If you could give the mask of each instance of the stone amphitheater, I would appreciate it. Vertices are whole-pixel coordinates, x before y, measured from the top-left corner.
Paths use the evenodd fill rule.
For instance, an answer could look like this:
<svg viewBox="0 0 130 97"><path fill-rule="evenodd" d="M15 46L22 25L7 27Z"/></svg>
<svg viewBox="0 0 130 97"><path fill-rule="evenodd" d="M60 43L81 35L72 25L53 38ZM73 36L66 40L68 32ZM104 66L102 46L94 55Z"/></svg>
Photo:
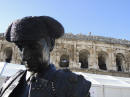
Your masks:
<svg viewBox="0 0 130 97"><path fill-rule="evenodd" d="M58 68L68 68L72 70L72 71L76 71L92 73L97 74L103 74L115 76L130 77L130 41L112 38L97 36L89 35L85 35L79 34L75 35L70 33L66 33L66 34L55 42L55 47L53 51L51 53L51 59L50 61ZM19 52L18 48L13 44L9 43L4 39L3 34L0 34L0 62L5 61L9 58L12 58L12 63L17 63L21 64L21 58L18 52Z"/></svg>

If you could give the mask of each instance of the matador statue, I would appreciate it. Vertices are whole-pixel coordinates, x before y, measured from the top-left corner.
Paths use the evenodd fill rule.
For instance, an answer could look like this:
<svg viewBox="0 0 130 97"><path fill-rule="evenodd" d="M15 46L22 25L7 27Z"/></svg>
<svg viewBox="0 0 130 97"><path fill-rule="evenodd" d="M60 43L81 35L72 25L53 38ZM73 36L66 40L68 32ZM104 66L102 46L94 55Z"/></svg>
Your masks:
<svg viewBox="0 0 130 97"><path fill-rule="evenodd" d="M58 21L51 17L47 16L28 16L30 17L25 17L17 20L11 23L5 33L5 39L9 42L14 43L19 49L21 54L22 60L23 61L26 68L26 70L21 70L14 75L10 77L6 83L4 83L1 89L0 93L0 97L89 97L89 91L91 86L91 82L85 79L82 75L78 75L74 73L68 69L61 69L57 70L54 65L50 63L50 52L54 49L55 39L57 39L64 35L64 29L63 27Z"/></svg>

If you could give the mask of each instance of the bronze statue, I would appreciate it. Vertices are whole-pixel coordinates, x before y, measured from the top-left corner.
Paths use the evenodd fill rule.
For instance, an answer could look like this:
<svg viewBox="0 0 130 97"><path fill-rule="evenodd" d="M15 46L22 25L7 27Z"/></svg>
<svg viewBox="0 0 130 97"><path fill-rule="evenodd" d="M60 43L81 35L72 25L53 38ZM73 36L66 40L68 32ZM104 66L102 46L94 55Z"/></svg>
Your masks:
<svg viewBox="0 0 130 97"><path fill-rule="evenodd" d="M85 80L83 76L74 74L70 70L66 69L62 70L56 70L55 66L52 64L50 64L50 53L53 49L55 43L55 39L59 38L60 37L64 34L64 29L62 25L56 20L48 16L37 16L33 17L25 17L21 19L19 19L13 22L12 23L8 28L5 34L5 36L6 40L10 42L15 43L18 47L22 54L22 60L25 64L26 68L25 72L23 69L9 79L3 86L0 92L0 97L88 97L89 93L89 90L91 86L91 82L86 80Z"/></svg>

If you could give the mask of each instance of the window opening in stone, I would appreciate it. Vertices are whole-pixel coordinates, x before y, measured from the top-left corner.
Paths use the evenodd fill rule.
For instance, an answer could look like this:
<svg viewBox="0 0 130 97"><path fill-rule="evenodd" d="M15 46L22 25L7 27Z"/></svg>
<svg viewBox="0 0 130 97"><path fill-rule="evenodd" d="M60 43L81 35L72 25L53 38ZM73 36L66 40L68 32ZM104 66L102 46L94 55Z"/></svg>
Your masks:
<svg viewBox="0 0 130 97"><path fill-rule="evenodd" d="M106 56L108 55L103 52L102 52L98 54L98 63L99 69L103 70L107 70L106 63Z"/></svg>
<svg viewBox="0 0 130 97"><path fill-rule="evenodd" d="M79 63L82 65L79 67L84 68L88 68L88 62L89 52L85 50L81 50L83 51L80 51L79 56Z"/></svg>
<svg viewBox="0 0 130 97"><path fill-rule="evenodd" d="M116 56L116 61L117 71L123 71L122 64L123 66L123 55L118 53Z"/></svg>
<svg viewBox="0 0 130 97"><path fill-rule="evenodd" d="M9 63L11 61L12 57L12 48L10 47L6 48L4 51L5 61Z"/></svg>
<svg viewBox="0 0 130 97"><path fill-rule="evenodd" d="M67 55L62 55L60 59L60 64L59 62L60 66L61 67L69 67L69 56Z"/></svg>

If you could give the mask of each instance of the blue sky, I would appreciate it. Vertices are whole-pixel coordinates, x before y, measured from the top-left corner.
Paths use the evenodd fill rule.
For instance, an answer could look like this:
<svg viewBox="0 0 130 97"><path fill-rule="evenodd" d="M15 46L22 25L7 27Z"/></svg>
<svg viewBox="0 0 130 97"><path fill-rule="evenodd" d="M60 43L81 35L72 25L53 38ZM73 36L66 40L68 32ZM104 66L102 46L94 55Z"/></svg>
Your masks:
<svg viewBox="0 0 130 97"><path fill-rule="evenodd" d="M0 32L5 32L8 26L13 20L27 16L36 16L47 15L53 17L59 21L61 22L65 29L66 34L67 32L75 34L81 33L87 35L88 35L88 32L92 32L92 35L103 36L130 40L130 0L0 0Z"/></svg>

